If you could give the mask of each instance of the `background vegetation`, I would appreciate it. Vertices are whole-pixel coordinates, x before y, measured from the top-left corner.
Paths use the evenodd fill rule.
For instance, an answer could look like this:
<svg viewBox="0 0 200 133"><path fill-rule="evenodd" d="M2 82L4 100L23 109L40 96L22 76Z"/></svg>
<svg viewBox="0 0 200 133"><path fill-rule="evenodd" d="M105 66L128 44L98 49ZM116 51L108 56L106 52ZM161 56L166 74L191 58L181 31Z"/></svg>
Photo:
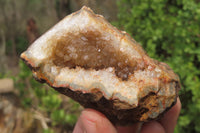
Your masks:
<svg viewBox="0 0 200 133"><path fill-rule="evenodd" d="M80 9L84 5L91 7L96 12L103 15L110 21L117 19L116 12L117 6L115 0L16 0L0 0L0 72L0 80L4 78L12 78L15 84L13 91L7 92L5 95L0 89L0 132L25 133L65 133L72 132L75 123L82 109L77 103L63 95L59 94L51 88L44 84L43 85L35 81L30 70L19 58L20 54L27 49L27 48L34 40L45 32L65 16ZM7 118L11 122L7 123Z"/></svg>
<svg viewBox="0 0 200 133"><path fill-rule="evenodd" d="M139 42L145 49L150 56L161 61L168 63L172 67L175 72L179 74L182 83L182 87L180 93L180 98L182 102L182 106L181 115L178 121L178 124L176 128L176 133L191 133L200 132L200 117L198 117L200 114L200 1L198 0L121 0L118 1L119 13L118 15L119 19L117 25L122 29L126 31L133 36L135 40Z"/></svg>
<svg viewBox="0 0 200 133"><path fill-rule="evenodd" d="M35 119L36 114L40 114L42 117L39 122L43 122L42 127L38 128L37 124L31 123L31 129L36 127L45 133L62 132L71 132L79 114L82 108L76 103L74 101L62 96L46 85L42 85L36 82L32 77L31 71L27 67L22 61L19 61L19 54L26 49L31 42L29 35L29 26L26 22L32 18L36 21L35 22L37 37L43 33L66 15L78 9L83 5L87 5L93 8L96 13L102 14L120 29L128 32L136 41L140 43L150 56L160 61L166 62L172 67L174 71L180 75L182 86L180 93L180 98L182 102L182 110L175 132L178 133L191 133L200 132L200 60L200 0L111 0L28 0L30 1L22 0L17 1L11 0L0 0L0 72L0 78L8 77L13 79L15 83L16 94L20 102L19 108L31 113ZM0 103L3 101L0 93ZM2 115L0 107L0 116Z"/></svg>

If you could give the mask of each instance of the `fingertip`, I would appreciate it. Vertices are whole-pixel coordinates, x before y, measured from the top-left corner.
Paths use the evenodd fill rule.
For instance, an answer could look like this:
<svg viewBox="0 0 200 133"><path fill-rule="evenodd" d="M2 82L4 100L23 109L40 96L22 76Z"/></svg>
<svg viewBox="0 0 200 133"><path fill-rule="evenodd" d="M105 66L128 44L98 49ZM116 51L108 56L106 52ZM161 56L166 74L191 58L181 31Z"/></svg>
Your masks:
<svg viewBox="0 0 200 133"><path fill-rule="evenodd" d="M84 132L91 133L101 133L105 131L107 131L111 133L116 133L116 131L114 127L110 121L101 113L95 110L91 109L86 109L84 110L83 110L75 127L74 131L77 131L76 130L76 128L78 129L79 133L81 129L82 132L86 131ZM73 132L75 133L77 132L75 132Z"/></svg>
<svg viewBox="0 0 200 133"><path fill-rule="evenodd" d="M141 122L137 123L136 123L132 125L124 126L117 126L116 128L118 132L119 133L138 133L140 130L143 123Z"/></svg>
<svg viewBox="0 0 200 133"><path fill-rule="evenodd" d="M144 123L141 130L141 133L165 133L165 131L163 127L159 122L155 121L150 121L152 122Z"/></svg>
<svg viewBox="0 0 200 133"><path fill-rule="evenodd" d="M182 105L181 104L179 97L177 99L176 105L175 103L174 107L172 107L171 111L175 112L177 116L179 116Z"/></svg>
<svg viewBox="0 0 200 133"><path fill-rule="evenodd" d="M179 116L181 108L181 103L179 98L177 98L177 102L176 103L164 116L160 121L161 125L165 128L166 132L167 133L173 133L175 127L177 122L177 120Z"/></svg>
<svg viewBox="0 0 200 133"><path fill-rule="evenodd" d="M81 118L88 121L95 123L101 121L105 116L101 113L95 110L91 109L88 108L88 109L83 110L80 117Z"/></svg>

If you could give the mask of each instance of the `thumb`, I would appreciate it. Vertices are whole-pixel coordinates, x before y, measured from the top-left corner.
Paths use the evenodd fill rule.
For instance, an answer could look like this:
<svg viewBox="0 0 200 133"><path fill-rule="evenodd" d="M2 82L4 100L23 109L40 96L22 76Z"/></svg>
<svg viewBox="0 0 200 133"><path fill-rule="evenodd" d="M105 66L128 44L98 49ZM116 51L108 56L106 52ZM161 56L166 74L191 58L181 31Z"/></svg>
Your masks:
<svg viewBox="0 0 200 133"><path fill-rule="evenodd" d="M116 129L114 127L110 121L102 114L101 113L96 111L92 109L85 109L81 114L78 120L78 121L75 126L73 133L101 133L105 132L112 133L117 133Z"/></svg>

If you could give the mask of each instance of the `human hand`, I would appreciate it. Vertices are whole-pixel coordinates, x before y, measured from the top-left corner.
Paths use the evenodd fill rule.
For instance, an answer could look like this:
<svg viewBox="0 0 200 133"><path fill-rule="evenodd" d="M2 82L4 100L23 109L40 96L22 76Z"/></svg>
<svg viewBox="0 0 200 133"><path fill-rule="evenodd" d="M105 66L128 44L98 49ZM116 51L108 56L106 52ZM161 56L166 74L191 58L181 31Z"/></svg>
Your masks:
<svg viewBox="0 0 200 133"><path fill-rule="evenodd" d="M132 126L120 127L119 126L115 127L103 114L92 109L87 109L83 110L78 120L74 129L73 133L137 133L139 123L133 124ZM177 121L181 108L181 103L178 97L177 102L167 113L166 113L162 119L158 121L154 121L148 122L143 124L141 128L141 133L173 133L174 129L176 125Z"/></svg>

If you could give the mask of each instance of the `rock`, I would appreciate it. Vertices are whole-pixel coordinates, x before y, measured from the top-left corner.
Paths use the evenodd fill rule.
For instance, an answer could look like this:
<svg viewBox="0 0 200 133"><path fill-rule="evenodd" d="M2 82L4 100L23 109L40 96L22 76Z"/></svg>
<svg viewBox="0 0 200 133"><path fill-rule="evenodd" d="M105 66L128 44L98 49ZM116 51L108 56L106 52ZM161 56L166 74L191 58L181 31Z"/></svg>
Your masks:
<svg viewBox="0 0 200 133"><path fill-rule="evenodd" d="M121 125L143 121L147 121L158 118L165 112L175 104L180 86L179 78L168 65L150 58L139 44L124 31L120 31L107 22L101 15L94 14L92 10L84 6L82 9L66 17L57 24L51 29L43 35L30 46L28 50L21 54L21 57L31 69L36 80L46 83L58 91L74 99L86 108L93 108L103 113L115 124Z"/></svg>

